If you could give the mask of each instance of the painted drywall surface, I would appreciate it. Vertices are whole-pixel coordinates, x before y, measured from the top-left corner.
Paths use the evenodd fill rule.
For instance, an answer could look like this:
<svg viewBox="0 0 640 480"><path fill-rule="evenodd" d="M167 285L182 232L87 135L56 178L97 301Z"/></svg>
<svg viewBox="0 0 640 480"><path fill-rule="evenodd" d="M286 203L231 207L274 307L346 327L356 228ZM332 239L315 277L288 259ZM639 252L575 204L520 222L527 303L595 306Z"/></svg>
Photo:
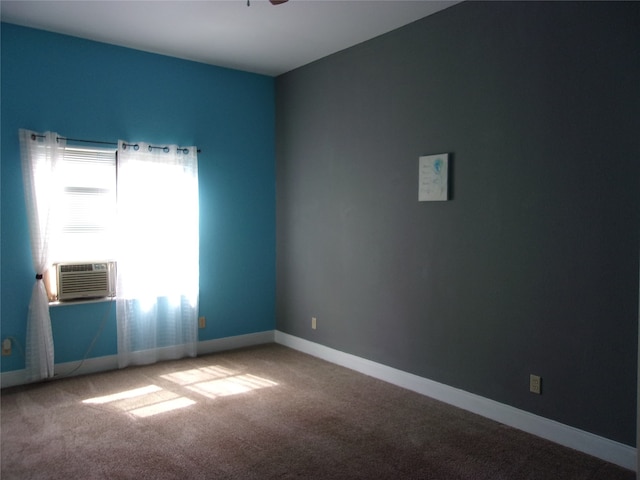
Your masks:
<svg viewBox="0 0 640 480"><path fill-rule="evenodd" d="M273 329L275 320L275 243L274 78L209 66L2 23L2 100L1 111L2 157L1 336L13 336L24 343L26 311L34 278L31 262L19 157L18 128L51 131L73 138L114 141L122 140L197 145L201 150L199 157L200 229L200 314L207 316L207 327L200 331L200 340L206 340ZM106 315L105 326L89 356L111 355L116 352L115 307L109 310L107 302L92 305L53 307L51 313L57 363L82 359ZM2 372L23 368L23 359L17 348L13 356L2 358Z"/></svg>
<svg viewBox="0 0 640 480"><path fill-rule="evenodd" d="M465 2L408 26L279 77L276 82L277 234L277 328L281 331L441 382L630 445L635 445L638 260L640 213L640 68L639 3L569 2ZM451 152L451 201L418 203L418 157ZM542 396L528 393L529 373L542 376ZM311 329L311 317L317 317L317 330Z"/></svg>

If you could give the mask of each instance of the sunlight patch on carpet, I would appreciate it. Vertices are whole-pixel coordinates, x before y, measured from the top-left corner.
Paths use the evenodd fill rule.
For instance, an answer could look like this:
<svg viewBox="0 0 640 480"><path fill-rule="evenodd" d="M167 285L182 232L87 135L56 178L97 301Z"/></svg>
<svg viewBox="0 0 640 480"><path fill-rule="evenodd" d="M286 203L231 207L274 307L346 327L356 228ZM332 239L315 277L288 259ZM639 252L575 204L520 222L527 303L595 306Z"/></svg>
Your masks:
<svg viewBox="0 0 640 480"><path fill-rule="evenodd" d="M248 374L243 375L238 375L227 378L198 383L185 387L192 391L213 399L217 397L233 395L244 393L254 390L278 385L275 382Z"/></svg>
<svg viewBox="0 0 640 480"><path fill-rule="evenodd" d="M196 403L196 402L185 397L179 397L174 399L131 410L129 412L135 416L143 418L179 409L187 407Z"/></svg>
<svg viewBox="0 0 640 480"><path fill-rule="evenodd" d="M109 395L84 400L83 403L92 404L104 404L132 398L138 397L163 390L161 387L154 385L148 385L148 386L116 393Z"/></svg>
<svg viewBox="0 0 640 480"><path fill-rule="evenodd" d="M184 408L193 405L198 402L188 396L195 393L210 399L241 394L264 388L278 386L276 382L250 374L242 373L220 366L211 366L192 369L160 375L160 379L172 382L176 386L167 388L153 384L133 389L83 400L84 404L105 405L112 409L126 412L138 418L144 418Z"/></svg>
<svg viewBox="0 0 640 480"><path fill-rule="evenodd" d="M107 405L112 408L130 413L135 416L142 418L186 407L195 404L195 401L153 384L147 386L120 392L104 396L91 398L83 401L86 404L90 404Z"/></svg>
<svg viewBox="0 0 640 480"><path fill-rule="evenodd" d="M240 394L267 387L277 386L276 382L253 375L249 374L243 374L221 366L213 365L210 366L162 375L161 378L171 381L191 391L212 399L219 397Z"/></svg>
<svg viewBox="0 0 640 480"><path fill-rule="evenodd" d="M223 378L235 375L238 373L229 369L218 366L211 366L207 367L185 370L185 371L170 373L172 374L161 375L161 378L171 381L180 385L187 385L199 382L207 381L219 378Z"/></svg>

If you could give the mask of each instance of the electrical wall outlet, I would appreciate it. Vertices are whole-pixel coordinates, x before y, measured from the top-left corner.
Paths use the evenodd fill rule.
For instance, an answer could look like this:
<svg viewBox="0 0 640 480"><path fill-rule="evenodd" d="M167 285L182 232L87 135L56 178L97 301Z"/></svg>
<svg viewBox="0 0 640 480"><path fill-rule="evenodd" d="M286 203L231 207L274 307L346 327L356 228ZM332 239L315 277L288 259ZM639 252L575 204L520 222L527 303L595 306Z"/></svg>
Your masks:
<svg viewBox="0 0 640 480"><path fill-rule="evenodd" d="M202 329L206 327L206 320L205 316L200 316L198 320L198 324L200 329Z"/></svg>
<svg viewBox="0 0 640 480"><path fill-rule="evenodd" d="M317 321L316 317L312 317L311 322L311 327L312 329L316 329L317 327Z"/></svg>
<svg viewBox="0 0 640 480"><path fill-rule="evenodd" d="M7 338L2 342L2 356L7 356L11 355L12 351L12 344L11 339Z"/></svg>
<svg viewBox="0 0 640 480"><path fill-rule="evenodd" d="M537 394L541 394L541 378L540 376L531 374L530 377L530 392L533 393Z"/></svg>

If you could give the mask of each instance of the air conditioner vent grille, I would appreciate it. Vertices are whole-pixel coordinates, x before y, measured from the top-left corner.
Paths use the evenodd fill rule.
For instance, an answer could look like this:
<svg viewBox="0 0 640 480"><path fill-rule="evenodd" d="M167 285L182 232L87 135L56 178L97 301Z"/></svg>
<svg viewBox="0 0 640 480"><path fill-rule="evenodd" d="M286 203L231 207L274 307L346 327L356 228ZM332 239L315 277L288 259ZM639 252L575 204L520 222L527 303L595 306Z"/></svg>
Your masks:
<svg viewBox="0 0 640 480"><path fill-rule="evenodd" d="M80 272L93 271L93 264L63 264L59 266L62 273L75 272Z"/></svg>
<svg viewBox="0 0 640 480"><path fill-rule="evenodd" d="M58 300L67 300L83 298L115 296L115 265L112 261L102 263L80 264L57 264L58 288Z"/></svg>

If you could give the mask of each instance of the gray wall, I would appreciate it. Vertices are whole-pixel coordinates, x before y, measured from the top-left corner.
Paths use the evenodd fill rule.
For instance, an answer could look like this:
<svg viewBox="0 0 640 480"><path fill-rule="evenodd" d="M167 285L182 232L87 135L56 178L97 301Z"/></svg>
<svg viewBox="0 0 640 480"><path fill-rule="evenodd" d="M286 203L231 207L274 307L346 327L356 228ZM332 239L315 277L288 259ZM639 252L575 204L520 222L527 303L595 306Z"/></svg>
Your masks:
<svg viewBox="0 0 640 480"><path fill-rule="evenodd" d="M635 445L640 195L640 3L473 2L460 4L398 30L296 70L277 78L277 328L284 332L493 399L629 445ZM419 155L451 152L452 200L447 202L417 202ZM543 376L543 395L528 392L529 373ZM318 330L311 330L311 316L318 317Z"/></svg>

